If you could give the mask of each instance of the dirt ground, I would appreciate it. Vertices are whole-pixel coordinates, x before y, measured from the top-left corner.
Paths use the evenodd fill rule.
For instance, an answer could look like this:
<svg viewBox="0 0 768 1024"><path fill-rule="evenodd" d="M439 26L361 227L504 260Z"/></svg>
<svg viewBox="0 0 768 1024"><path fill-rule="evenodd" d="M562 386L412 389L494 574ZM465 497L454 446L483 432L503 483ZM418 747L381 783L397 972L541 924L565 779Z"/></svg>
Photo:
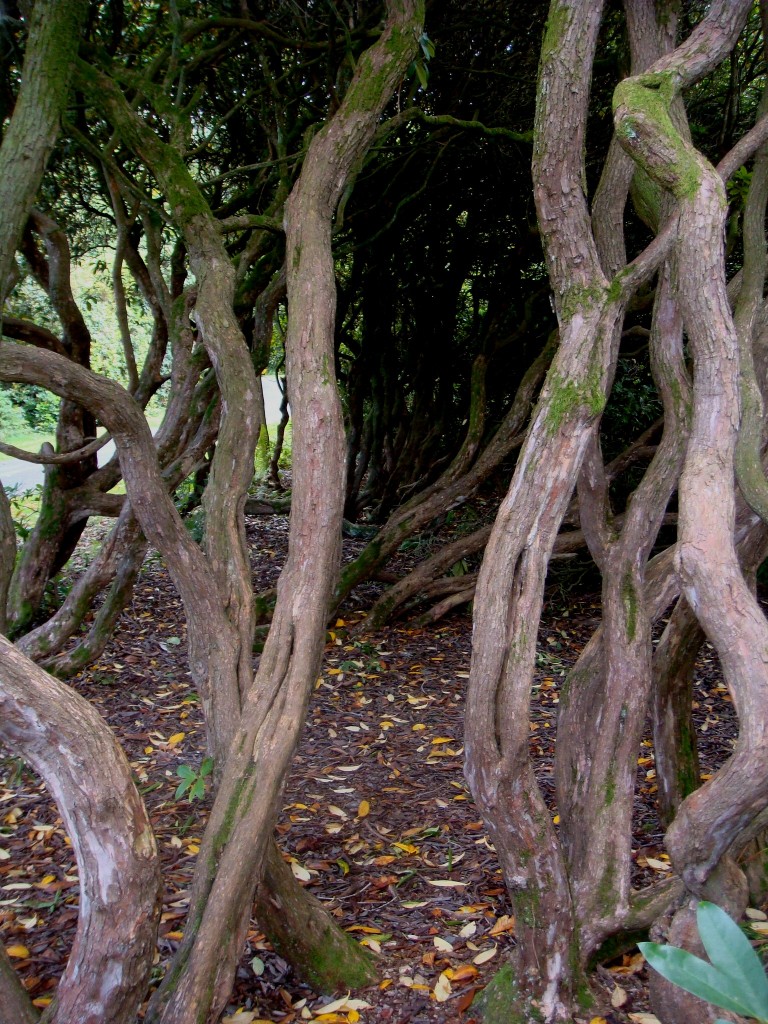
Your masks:
<svg viewBox="0 0 768 1024"><path fill-rule="evenodd" d="M273 952L254 920L226 1020L285 1023L304 1020L406 1024L473 1021L472 998L503 963L515 940L514 924L495 854L462 776L464 695L469 666L471 621L465 610L427 629L402 622L373 637L354 631L372 594L363 587L342 611L328 638L322 675L317 682L304 735L293 764L278 827L280 845L298 877L378 960L379 983L346 999L316 994L295 978L288 964ZM209 806L209 792L199 801L176 795L180 767L195 778L204 755L204 730L186 664L185 630L180 603L158 555L146 562L133 600L103 658L71 683L97 706L122 742L150 811L163 861L165 889L156 971L159 978L183 931L191 876ZM71 847L44 786L24 764L9 756L0 761L0 934L37 1006L49 1003L66 960L77 918L78 880ZM559 684L599 619L599 597L549 592L539 643L537 686L531 714L531 753L554 816L551 779ZM697 673L697 698L703 770L710 772L729 754L735 734L734 717L713 650L705 649ZM594 979L597 1001L583 1021L638 1022L648 1011L643 960L636 951L598 969ZM634 849L637 886L668 869L654 809L653 749L646 739L638 764ZM260 590L274 584L287 546L287 519L279 516L249 520L254 578ZM359 545L348 541L346 557Z"/></svg>

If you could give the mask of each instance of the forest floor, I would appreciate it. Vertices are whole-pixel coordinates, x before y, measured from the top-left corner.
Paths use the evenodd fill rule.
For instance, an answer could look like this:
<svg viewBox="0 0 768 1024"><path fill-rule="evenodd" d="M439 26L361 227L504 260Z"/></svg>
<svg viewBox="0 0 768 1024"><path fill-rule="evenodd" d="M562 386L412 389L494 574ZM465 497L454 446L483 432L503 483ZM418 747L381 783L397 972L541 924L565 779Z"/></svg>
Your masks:
<svg viewBox="0 0 768 1024"><path fill-rule="evenodd" d="M307 725L293 764L278 826L280 844L296 875L377 959L380 982L348 999L318 995L296 979L253 922L226 1021L288 1023L305 1020L407 1024L474 1021L471 1000L505 960L515 941L514 924L495 854L461 773L464 696L469 667L471 622L465 611L426 629L402 622L372 637L354 631L372 594L362 587L329 632L322 674L313 694ZM209 807L209 794L195 802L175 794L183 773L196 773L204 756L204 729L186 663L185 627L180 603L159 556L150 556L111 645L99 662L71 683L94 703L121 740L148 806L163 861L165 888L156 970L158 978L182 936L191 877ZM39 779L18 759L0 759L0 935L37 1007L48 1005L67 957L77 920L78 886L76 866L56 808ZM599 620L599 596L549 593L539 638L538 677L531 712L531 754L554 817L552 770L559 684ZM598 969L593 979L597 1003L582 1019L650 1024L643 959L635 950ZM707 645L700 660L696 686L703 772L711 772L730 751L737 727L714 653ZM647 738L638 765L633 860L638 887L669 870L655 813L653 751ZM279 516L249 520L255 583L261 591L275 582L287 546L287 519ZM345 557L352 556L360 543L345 541Z"/></svg>

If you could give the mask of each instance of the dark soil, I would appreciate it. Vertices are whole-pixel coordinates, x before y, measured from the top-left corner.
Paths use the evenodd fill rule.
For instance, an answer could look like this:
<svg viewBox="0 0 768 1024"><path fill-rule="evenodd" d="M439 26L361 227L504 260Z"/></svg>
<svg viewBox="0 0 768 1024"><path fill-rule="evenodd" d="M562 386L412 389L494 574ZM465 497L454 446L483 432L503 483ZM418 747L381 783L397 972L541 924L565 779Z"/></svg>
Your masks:
<svg viewBox="0 0 768 1024"><path fill-rule="evenodd" d="M400 623L380 635L361 638L355 630L373 593L370 586L355 594L330 632L322 676L317 683L303 739L295 758L278 827L280 844L295 871L346 928L378 955L380 984L355 995L371 1007L348 1004L322 1017L327 1002L296 979L253 922L229 1012L242 1024L254 1020L285 1022L314 1019L412 1024L472 1022L471 996L492 977L514 943L514 926L497 860L462 776L462 732L465 684L469 667L471 622L466 612L426 629ZM105 656L71 684L98 707L123 744L148 805L163 860L165 889L157 975L175 950L184 927L189 884L210 802L175 798L180 764L197 770L204 755L201 716L186 666L185 628L180 603L159 557L148 559L132 601ZM0 934L37 1006L48 1003L67 958L77 918L78 874L59 815L39 780L20 762L7 756L0 764ZM531 714L531 749L542 788L551 803L551 779L559 684L599 619L599 598L550 590L539 640L539 671ZM737 727L713 651L706 648L697 673L697 696L703 770L710 773L729 753ZM599 1015L616 1024L647 1008L642 958L628 954L595 973L596 1007L584 1019ZM639 759L634 848L637 886L652 878L666 858L654 806L653 750L648 740ZM287 520L278 516L249 521L257 589L273 586L286 552ZM451 983L445 1001L437 1001L434 989L444 971ZM347 541L347 558L360 545Z"/></svg>

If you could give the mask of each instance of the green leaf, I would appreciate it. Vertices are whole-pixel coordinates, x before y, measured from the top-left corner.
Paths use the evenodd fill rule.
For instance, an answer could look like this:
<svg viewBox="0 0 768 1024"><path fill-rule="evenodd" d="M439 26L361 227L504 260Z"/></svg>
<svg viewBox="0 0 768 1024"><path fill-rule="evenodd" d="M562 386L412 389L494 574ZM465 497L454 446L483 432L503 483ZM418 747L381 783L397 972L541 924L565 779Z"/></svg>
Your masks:
<svg viewBox="0 0 768 1024"><path fill-rule="evenodd" d="M198 777L203 778L211 774L215 763L211 757L205 757L201 763Z"/></svg>
<svg viewBox="0 0 768 1024"><path fill-rule="evenodd" d="M423 89L426 90L428 82L428 73L423 61L420 60L415 62L414 67L416 74Z"/></svg>
<svg viewBox="0 0 768 1024"><path fill-rule="evenodd" d="M738 926L723 909L712 903L700 902L697 909L697 924L702 941L711 963L732 981L740 997L749 1008L749 1016L763 1018L768 1017L768 979L759 958L746 937Z"/></svg>
<svg viewBox="0 0 768 1024"><path fill-rule="evenodd" d="M190 800L202 799L205 789L205 785L203 779L198 779L191 788L190 795Z"/></svg>
<svg viewBox="0 0 768 1024"><path fill-rule="evenodd" d="M177 767L176 772L177 776L185 780L193 781L195 777L194 771L187 764L183 764Z"/></svg>
<svg viewBox="0 0 768 1024"><path fill-rule="evenodd" d="M423 33L419 40L419 44L426 61L428 61L435 56L436 49L435 45L425 32Z"/></svg>
<svg viewBox="0 0 768 1024"><path fill-rule="evenodd" d="M175 792L175 799L179 799L183 796L186 791L192 784L192 779L186 779L180 783Z"/></svg>
<svg viewBox="0 0 768 1024"><path fill-rule="evenodd" d="M744 1016L754 1016L754 1010L745 1002L738 983L715 967L685 950L673 946L644 942L637 945L650 965L665 978L686 991L721 1008L729 1010Z"/></svg>

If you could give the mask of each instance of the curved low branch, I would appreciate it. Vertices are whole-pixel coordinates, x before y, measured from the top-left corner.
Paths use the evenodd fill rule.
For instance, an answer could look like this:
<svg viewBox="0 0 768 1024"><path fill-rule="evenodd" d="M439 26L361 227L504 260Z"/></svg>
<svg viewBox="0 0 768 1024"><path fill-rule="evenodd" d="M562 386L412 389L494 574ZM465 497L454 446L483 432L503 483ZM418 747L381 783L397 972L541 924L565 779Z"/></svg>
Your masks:
<svg viewBox="0 0 768 1024"><path fill-rule="evenodd" d="M70 836L77 861L81 888L80 913L73 949L54 1004L43 1018L51 1024L63 1024L76 1020L81 1024L130 1024L146 991L155 946L161 881L155 841L146 811L133 783L129 764L105 722L86 700L35 665L4 638L0 637L0 738L10 749L31 763L45 781L56 802Z"/></svg>
<svg viewBox="0 0 768 1024"><path fill-rule="evenodd" d="M112 439L111 434L106 433L84 446L72 452L58 453L43 450L39 453L34 453L0 442L0 452L11 457L31 463L45 465L56 465L69 464L81 461L99 451Z"/></svg>

